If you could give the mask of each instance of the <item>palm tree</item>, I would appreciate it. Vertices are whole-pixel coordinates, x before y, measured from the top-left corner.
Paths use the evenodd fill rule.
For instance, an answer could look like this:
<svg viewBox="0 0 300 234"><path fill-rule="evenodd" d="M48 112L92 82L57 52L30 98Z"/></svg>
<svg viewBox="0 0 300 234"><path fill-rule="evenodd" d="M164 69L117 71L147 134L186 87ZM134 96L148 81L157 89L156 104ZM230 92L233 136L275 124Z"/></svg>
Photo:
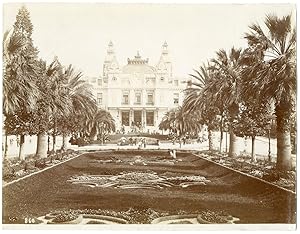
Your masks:
<svg viewBox="0 0 300 234"><path fill-rule="evenodd" d="M168 120L168 111L164 116L159 124L159 126L158 126L160 130L164 131L165 129L165 131L170 129L170 124Z"/></svg>
<svg viewBox="0 0 300 234"><path fill-rule="evenodd" d="M11 36L11 31L7 31L4 33L3 40L3 93L2 98L3 96L3 112L4 118L9 114L14 112L16 108L20 106L20 102L22 101L22 98L20 98L20 93L14 92L12 91L14 90L13 85L16 83L10 82L9 82L11 78L10 73L8 70L9 67L12 67L12 59L16 51L20 50L24 47L24 43L22 43L21 38L16 36L17 35ZM8 157L7 156L8 147L7 138L7 130L5 130L5 145L4 158ZM16 82L20 81L17 78ZM24 82L18 82L22 84Z"/></svg>
<svg viewBox="0 0 300 234"><path fill-rule="evenodd" d="M36 131L38 139L37 140L37 148L36 153L37 157L42 158L46 158L48 149L47 145L47 133L52 126L51 121L54 115L63 115L71 111L70 110L69 101L65 91L66 87L65 81L59 83L59 89L53 89L53 86L56 86L57 79L65 79L61 75L61 66L56 59L47 67L45 62L41 61L41 67L42 73L37 81L37 85L41 91L41 95L39 96L33 118L36 120L36 124L37 128Z"/></svg>
<svg viewBox="0 0 300 234"><path fill-rule="evenodd" d="M173 132L175 131L174 124L173 124L175 120L175 109L172 109L168 111L164 114L164 116L161 121L159 125L159 129L164 130L170 130L168 131Z"/></svg>
<svg viewBox="0 0 300 234"><path fill-rule="evenodd" d="M294 106L295 108L296 98L296 31L292 24L291 14L280 18L274 15L267 15L264 22L266 30L257 24L252 24L249 31L245 37L249 44L248 52L245 56L251 64L245 65L242 73L247 81L244 91L253 96L253 94L257 95L260 101L267 100L274 101L275 105L275 111L277 127L277 166L278 170L290 170L292 166L291 162L290 131L290 122Z"/></svg>
<svg viewBox="0 0 300 234"><path fill-rule="evenodd" d="M175 122L176 120L176 114L177 108L173 108L166 112L159 125L159 129L164 130L169 130L169 134L174 134L178 135L178 128L177 130Z"/></svg>
<svg viewBox="0 0 300 234"><path fill-rule="evenodd" d="M175 113L175 118L174 125L178 132L179 136L183 136L187 133L195 135L196 134L201 130L202 125L201 125L199 120L199 116L197 112L191 112L189 113L185 112L183 108L179 106L176 110Z"/></svg>
<svg viewBox="0 0 300 234"><path fill-rule="evenodd" d="M197 134L200 130L201 130L202 126L198 118L198 114L196 114L192 112L186 112L180 105L179 107L172 109L165 113L165 115L159 125L159 129L164 130L169 130L171 134L176 134L176 137L181 137L185 136L186 133L193 135Z"/></svg>
<svg viewBox="0 0 300 234"><path fill-rule="evenodd" d="M215 74L218 79L214 80L217 91L214 96L215 100L223 104L225 109L227 113L228 123L228 128L230 136L229 151L229 157L235 157L238 155L237 146L237 138L233 130L232 124L235 122L239 112L240 94L240 79L241 56L241 49L232 48L229 53L222 49L216 53L216 58L211 60L213 64L212 68L216 74Z"/></svg>
<svg viewBox="0 0 300 234"><path fill-rule="evenodd" d="M187 113L193 113L197 118L202 125L207 124L208 128L209 150L215 150L216 141L215 137L214 130L216 130L218 125L218 121L217 117L220 112L220 108L218 108L218 104L214 98L214 95L216 91L214 84L215 76L210 68L210 64L206 65L202 65L199 70L195 70L195 74L189 74L194 79L188 82L188 86L185 90L186 95L183 104L183 111Z"/></svg>
<svg viewBox="0 0 300 234"><path fill-rule="evenodd" d="M96 102L91 91L89 84L85 81L81 79L82 73L76 73L73 67L70 64L66 69L64 74L67 78L67 84L65 88L65 95L68 101L69 111L61 116L58 121L59 125L58 127L63 136L63 142L62 149L65 150L67 145L67 135L73 131L73 126L70 120L79 115L81 119L85 118L86 119L92 119L96 112L97 108Z"/></svg>
<svg viewBox="0 0 300 234"><path fill-rule="evenodd" d="M104 110L100 109L101 110L98 110L94 117L89 122L87 126L89 129L89 134L91 139L93 139L96 135L97 139L100 139L102 144L105 142L105 138L110 132L115 131L115 122L113 118L110 113Z"/></svg>
<svg viewBox="0 0 300 234"><path fill-rule="evenodd" d="M39 91L35 84L34 80L36 75L37 65L35 61L35 51L28 47L28 41L24 39L23 35L18 34L13 31L8 31L4 34L3 43L3 93L3 113L4 117L12 116L17 114L25 115L32 110L36 102ZM19 158L23 160L25 156L24 153L25 134L21 131L17 132L13 132L20 135L20 139ZM7 130L5 133L5 148L4 157L6 157L8 148L7 139ZM18 118L13 118L16 120L21 120ZM31 58L27 58L30 54ZM25 128L19 128L20 130Z"/></svg>
<svg viewBox="0 0 300 234"><path fill-rule="evenodd" d="M51 91L51 101L49 101L55 105L51 105L51 113L50 118L52 134L53 141L52 142L52 152L56 152L56 137L58 133L57 130L57 119L67 114L71 111L70 108L69 101L67 97L67 92L68 78L64 69L56 56L53 61L50 65L48 69L47 73L51 82L49 83L49 87ZM48 137L48 144L49 144L50 138L50 134ZM48 145L48 152L50 147L51 146Z"/></svg>

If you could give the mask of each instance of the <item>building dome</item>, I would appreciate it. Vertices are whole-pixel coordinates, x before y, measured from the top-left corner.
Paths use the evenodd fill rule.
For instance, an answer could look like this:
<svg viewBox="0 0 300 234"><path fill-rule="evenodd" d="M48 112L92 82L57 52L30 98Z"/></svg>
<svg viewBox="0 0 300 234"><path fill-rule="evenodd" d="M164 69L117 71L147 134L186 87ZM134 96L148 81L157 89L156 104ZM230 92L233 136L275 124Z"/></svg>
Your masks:
<svg viewBox="0 0 300 234"><path fill-rule="evenodd" d="M128 57L128 64L126 65L122 68L122 72L126 74L139 73L151 74L156 72L156 69L148 64L148 59L142 59L138 51L137 54L133 59L129 59Z"/></svg>
<svg viewBox="0 0 300 234"><path fill-rule="evenodd" d="M146 64L129 64L127 65L126 65L122 68L122 72L126 74L138 73L142 73L149 74L155 73L155 68Z"/></svg>

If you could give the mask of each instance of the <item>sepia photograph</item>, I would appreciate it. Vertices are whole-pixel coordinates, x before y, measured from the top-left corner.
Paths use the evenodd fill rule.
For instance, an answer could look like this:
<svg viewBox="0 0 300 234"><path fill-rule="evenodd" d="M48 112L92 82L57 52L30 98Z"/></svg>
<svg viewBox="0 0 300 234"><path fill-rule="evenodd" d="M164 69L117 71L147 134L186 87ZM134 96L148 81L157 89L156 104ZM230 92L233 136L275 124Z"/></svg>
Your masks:
<svg viewBox="0 0 300 234"><path fill-rule="evenodd" d="M296 178L297 125L296 106L297 85L296 76L296 3L219 4L189 3L169 3L73 2L4 2L2 6L2 229L79 229L127 228L138 230L143 228L177 230L228 230L235 229L296 230L297 215Z"/></svg>

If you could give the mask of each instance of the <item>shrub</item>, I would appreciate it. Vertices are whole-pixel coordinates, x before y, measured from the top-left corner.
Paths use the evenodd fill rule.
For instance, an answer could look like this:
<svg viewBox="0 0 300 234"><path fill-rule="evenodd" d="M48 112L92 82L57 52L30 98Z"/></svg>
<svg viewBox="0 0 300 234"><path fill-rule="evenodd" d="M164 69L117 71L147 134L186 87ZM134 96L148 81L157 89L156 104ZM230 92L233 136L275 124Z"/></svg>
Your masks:
<svg viewBox="0 0 300 234"><path fill-rule="evenodd" d="M46 167L45 159L39 159L35 160L35 167L42 169Z"/></svg>
<svg viewBox="0 0 300 234"><path fill-rule="evenodd" d="M55 218L52 221L56 223L60 223L67 222L74 220L78 218L78 213L77 213L73 211L64 211L60 213L59 212L56 216L55 214Z"/></svg>

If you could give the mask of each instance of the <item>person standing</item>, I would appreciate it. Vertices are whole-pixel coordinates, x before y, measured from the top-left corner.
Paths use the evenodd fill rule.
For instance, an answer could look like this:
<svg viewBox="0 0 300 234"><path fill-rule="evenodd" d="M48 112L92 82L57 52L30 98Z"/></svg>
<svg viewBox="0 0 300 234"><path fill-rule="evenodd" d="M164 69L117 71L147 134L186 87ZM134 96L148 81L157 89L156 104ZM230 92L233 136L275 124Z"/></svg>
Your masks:
<svg viewBox="0 0 300 234"><path fill-rule="evenodd" d="M172 159L176 159L176 150L175 149L171 150L169 148L169 153L172 158Z"/></svg>

